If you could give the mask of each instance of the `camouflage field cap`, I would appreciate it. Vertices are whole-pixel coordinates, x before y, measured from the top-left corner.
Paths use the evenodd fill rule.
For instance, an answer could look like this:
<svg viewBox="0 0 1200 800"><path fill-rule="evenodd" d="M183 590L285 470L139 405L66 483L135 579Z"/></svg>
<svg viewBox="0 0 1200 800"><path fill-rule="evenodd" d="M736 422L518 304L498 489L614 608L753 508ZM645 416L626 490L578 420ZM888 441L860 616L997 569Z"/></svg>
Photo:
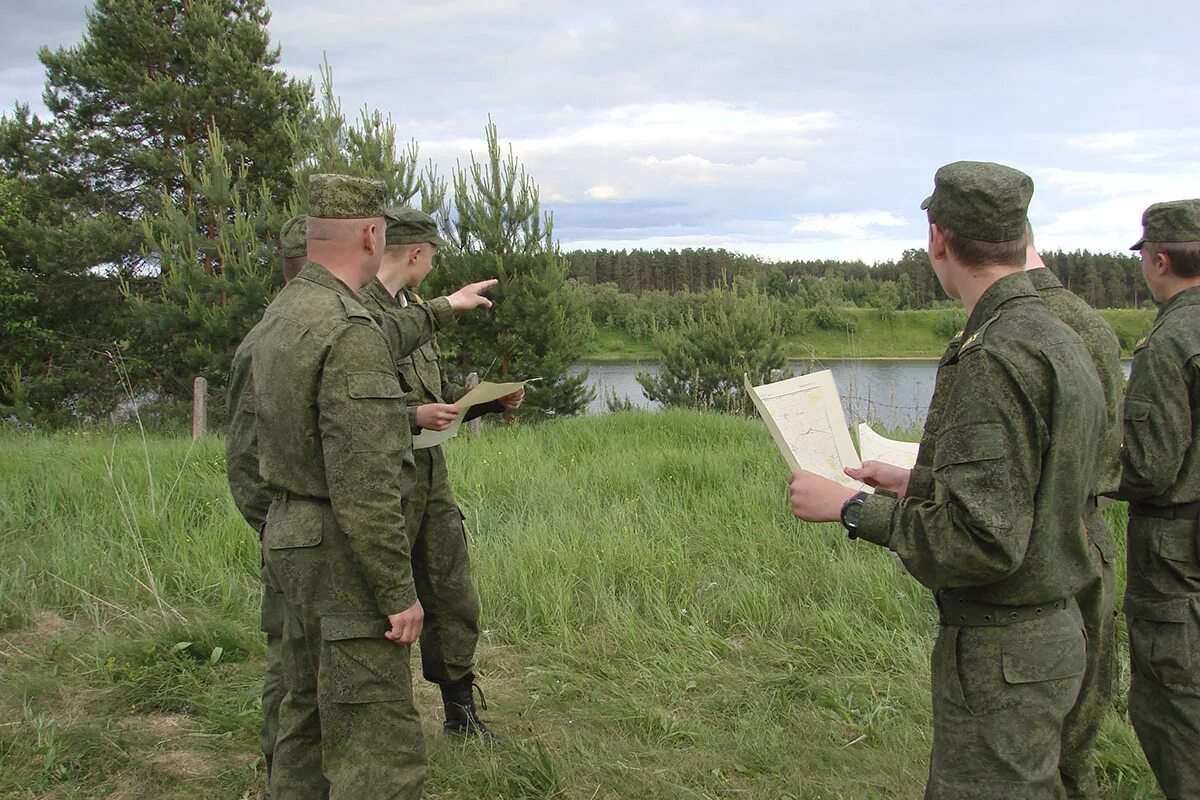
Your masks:
<svg viewBox="0 0 1200 800"><path fill-rule="evenodd" d="M384 213L387 219L386 236L386 245L429 243L442 248L446 243L440 235L436 221L429 215L417 209L407 206L399 206L386 209Z"/></svg>
<svg viewBox="0 0 1200 800"><path fill-rule="evenodd" d="M1146 209L1142 216L1143 236L1130 249L1136 251L1141 250L1145 242L1165 243L1200 242L1200 199L1189 199L1152 204Z"/></svg>
<svg viewBox="0 0 1200 800"><path fill-rule="evenodd" d="M920 208L928 210L930 221L969 239L990 242L1005 242L1020 239L1026 230L1028 206L1033 193L1033 181L1029 176L1013 168L990 162L959 161L940 167L935 174L933 194L924 200Z"/></svg>
<svg viewBox="0 0 1200 800"><path fill-rule="evenodd" d="M280 241L281 253L284 258L298 258L307 256L306 233L306 216L302 215L291 218L285 222L280 231Z"/></svg>
<svg viewBox="0 0 1200 800"><path fill-rule="evenodd" d="M309 179L309 199L308 216L333 219L352 219L382 217L385 198L385 187L382 182L365 178L339 174L312 174Z"/></svg>

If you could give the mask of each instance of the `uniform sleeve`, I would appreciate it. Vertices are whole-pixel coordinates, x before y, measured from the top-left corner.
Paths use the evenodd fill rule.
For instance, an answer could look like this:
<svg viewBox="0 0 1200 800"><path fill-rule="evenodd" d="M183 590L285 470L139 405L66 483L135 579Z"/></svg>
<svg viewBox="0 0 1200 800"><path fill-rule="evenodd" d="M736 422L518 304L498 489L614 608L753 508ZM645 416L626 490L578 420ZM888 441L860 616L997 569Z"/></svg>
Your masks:
<svg viewBox="0 0 1200 800"><path fill-rule="evenodd" d="M859 537L894 550L914 577L933 590L990 584L1014 573L1022 564L1030 539L1045 431L1016 368L1005 357L980 349L961 365L949 407L957 410L938 438L931 471L933 492L898 499L872 495L867 501L858 529Z"/></svg>
<svg viewBox="0 0 1200 800"><path fill-rule="evenodd" d="M384 332L392 352L393 358L397 361L412 354L415 350L432 339L437 332L453 323L456 319L447 298L441 297L426 303L411 303L406 306L389 307L382 317L382 324L388 327Z"/></svg>
<svg viewBox="0 0 1200 800"><path fill-rule="evenodd" d="M352 551L384 615L400 613L416 601L410 558L411 549L404 523L401 471L404 452L410 443L405 430L408 424L402 390L384 339L376 327L353 321L335 333L323 368L318 393L318 422L331 506L340 528L345 532Z"/></svg>
<svg viewBox="0 0 1200 800"><path fill-rule="evenodd" d="M1121 455L1121 483L1118 495L1121 499L1136 500L1166 493L1177 480L1194 431L1186 377L1174 360L1156 350L1152 344L1137 354L1125 398L1124 413L1124 437Z"/></svg>
<svg viewBox="0 0 1200 800"><path fill-rule="evenodd" d="M235 364L230 385L226 439L226 469L228 481L235 504L245 520L260 535L273 494L271 487L260 475L257 440L257 417L249 367Z"/></svg>

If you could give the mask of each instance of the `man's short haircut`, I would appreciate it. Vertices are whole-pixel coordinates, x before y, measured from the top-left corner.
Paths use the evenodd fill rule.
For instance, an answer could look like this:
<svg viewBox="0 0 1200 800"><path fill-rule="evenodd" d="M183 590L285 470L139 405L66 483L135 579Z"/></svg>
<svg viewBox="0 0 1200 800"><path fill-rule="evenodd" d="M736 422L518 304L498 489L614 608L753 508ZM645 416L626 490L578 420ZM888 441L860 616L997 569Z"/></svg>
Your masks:
<svg viewBox="0 0 1200 800"><path fill-rule="evenodd" d="M307 261L307 256L298 256L300 257L283 258L283 275L285 284L291 282L299 273Z"/></svg>
<svg viewBox="0 0 1200 800"><path fill-rule="evenodd" d="M1178 277L1188 279L1200 277L1200 242L1183 242L1159 243L1147 241L1143 246L1151 257L1156 254L1162 253L1168 256L1170 260L1172 274Z"/></svg>
<svg viewBox="0 0 1200 800"><path fill-rule="evenodd" d="M954 257L965 266L975 268L997 265L1016 266L1022 267L1026 264L1027 247L1029 240L1028 226L1020 238L1002 242L991 242L965 238L946 228L942 228L947 248Z"/></svg>

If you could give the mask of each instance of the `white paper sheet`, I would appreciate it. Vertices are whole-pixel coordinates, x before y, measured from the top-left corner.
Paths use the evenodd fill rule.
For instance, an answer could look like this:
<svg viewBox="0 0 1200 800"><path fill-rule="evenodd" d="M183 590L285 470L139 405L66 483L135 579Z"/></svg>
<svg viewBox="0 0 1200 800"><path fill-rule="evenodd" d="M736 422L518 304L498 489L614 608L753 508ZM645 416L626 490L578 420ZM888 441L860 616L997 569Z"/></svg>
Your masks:
<svg viewBox="0 0 1200 800"><path fill-rule="evenodd" d="M909 469L915 464L919 445L915 442L910 442L890 439L881 435L875 431L866 423L861 423L858 427L859 452L863 461L873 460L880 461Z"/></svg>

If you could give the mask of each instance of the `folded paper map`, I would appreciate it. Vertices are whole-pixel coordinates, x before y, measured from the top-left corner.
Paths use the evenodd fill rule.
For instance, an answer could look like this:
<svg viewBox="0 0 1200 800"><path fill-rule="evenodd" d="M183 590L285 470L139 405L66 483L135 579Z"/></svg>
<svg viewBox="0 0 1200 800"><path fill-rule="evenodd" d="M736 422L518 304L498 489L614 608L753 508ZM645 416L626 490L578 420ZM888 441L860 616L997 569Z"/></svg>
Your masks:
<svg viewBox="0 0 1200 800"><path fill-rule="evenodd" d="M856 490L867 491L871 489L845 475L843 469L848 466L857 467L860 462L849 433L838 392L831 371L825 370L755 387L745 376L745 388L767 426L778 448L793 471L804 469Z"/></svg>
<svg viewBox="0 0 1200 800"><path fill-rule="evenodd" d="M446 429L441 431L425 430L413 438L413 449L421 449L430 447L440 444L456 435L468 409L475 405L491 402L522 389L529 381L501 383L493 383L484 381L470 390L454 404L460 409L460 413Z"/></svg>

